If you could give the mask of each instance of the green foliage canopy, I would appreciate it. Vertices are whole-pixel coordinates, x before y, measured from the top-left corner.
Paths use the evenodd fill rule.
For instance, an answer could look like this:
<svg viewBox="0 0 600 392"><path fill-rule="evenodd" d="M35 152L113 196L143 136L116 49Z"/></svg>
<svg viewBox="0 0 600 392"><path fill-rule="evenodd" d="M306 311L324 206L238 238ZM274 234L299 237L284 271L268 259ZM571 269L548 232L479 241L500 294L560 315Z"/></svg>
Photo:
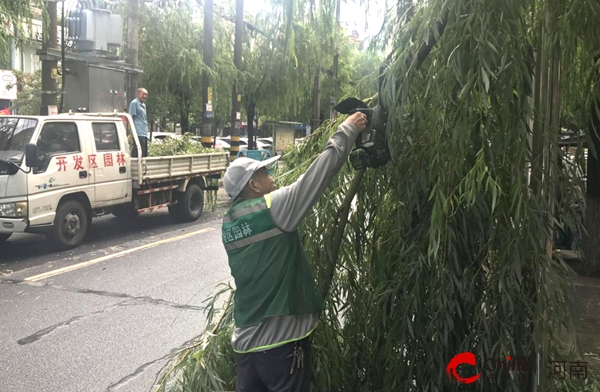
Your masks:
<svg viewBox="0 0 600 392"><path fill-rule="evenodd" d="M139 83L149 90L148 106L150 113L156 118L162 117L179 118L182 113L186 116L190 115L197 120L201 119L202 81L203 72L208 71L202 59L202 14L198 7L187 3L161 8L151 6L143 7L140 18L140 64L144 69ZM212 77L213 83L213 98L217 118L228 118L230 103L230 84L226 87L225 80L230 80L233 71L230 46L229 27L216 17L214 32L214 53Z"/></svg>

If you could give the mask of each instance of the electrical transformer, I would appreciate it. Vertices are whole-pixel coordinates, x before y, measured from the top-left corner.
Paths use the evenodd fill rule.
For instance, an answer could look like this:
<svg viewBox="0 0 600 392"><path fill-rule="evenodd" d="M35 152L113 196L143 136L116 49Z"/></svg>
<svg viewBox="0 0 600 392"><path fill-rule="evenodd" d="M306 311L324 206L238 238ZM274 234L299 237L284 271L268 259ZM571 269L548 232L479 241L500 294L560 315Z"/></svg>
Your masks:
<svg viewBox="0 0 600 392"><path fill-rule="evenodd" d="M73 50L77 52L108 52L110 47L120 47L123 43L123 21L121 15L113 14L108 10L104 9L78 9L69 13L68 24L69 39L73 44Z"/></svg>

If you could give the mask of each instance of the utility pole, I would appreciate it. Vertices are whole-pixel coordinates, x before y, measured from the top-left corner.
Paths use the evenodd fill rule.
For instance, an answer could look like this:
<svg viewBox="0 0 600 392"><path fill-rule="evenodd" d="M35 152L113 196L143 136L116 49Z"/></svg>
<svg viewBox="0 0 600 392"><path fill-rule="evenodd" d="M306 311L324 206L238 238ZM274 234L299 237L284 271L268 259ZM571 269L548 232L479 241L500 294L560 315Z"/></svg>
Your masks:
<svg viewBox="0 0 600 392"><path fill-rule="evenodd" d="M213 0L205 0L204 9L203 53L203 60L208 70L203 73L203 114L201 130L201 142L206 147L210 147L213 134L213 123L214 125L212 102L212 89L209 71L213 65Z"/></svg>
<svg viewBox="0 0 600 392"><path fill-rule="evenodd" d="M42 64L42 83L41 102L40 115L48 115L57 110L57 80L58 75L56 58L48 54L48 49L57 49L57 4L55 0L47 0L46 5L49 18L49 29L44 29L42 47L43 55L41 56Z"/></svg>
<svg viewBox="0 0 600 392"><path fill-rule="evenodd" d="M65 50L65 0L62 0L61 9L61 36L60 40L61 60L61 95L60 99L59 112L62 114L65 97L66 87L67 71L66 67Z"/></svg>
<svg viewBox="0 0 600 392"><path fill-rule="evenodd" d="M138 65L138 49L139 27L139 9L140 5L139 0L128 0L127 21L127 63L136 66ZM127 92L127 99L129 103L136 95L136 91L138 87L138 74L134 72L129 74L129 78Z"/></svg>
<svg viewBox="0 0 600 392"><path fill-rule="evenodd" d="M244 30L243 23L243 0L236 0L236 14L235 33L234 56L234 64L239 72L233 83L232 94L231 143L230 152L230 161L234 160L239 150L240 125L241 115L241 96L239 92L239 73L242 67L242 43Z"/></svg>
<svg viewBox="0 0 600 392"><path fill-rule="evenodd" d="M335 111L334 107L338 99L338 89L339 79L338 75L339 71L339 41L337 38L335 41L335 52L333 60L333 78L334 84L333 95L330 100L330 119L335 118ZM336 33L341 30L340 21L340 16L341 0L337 0L336 9Z"/></svg>
<svg viewBox="0 0 600 392"><path fill-rule="evenodd" d="M313 115L312 128L311 133L315 131L320 125L320 115L321 87L321 68L320 64L317 68L314 81L314 95L313 99L314 108Z"/></svg>

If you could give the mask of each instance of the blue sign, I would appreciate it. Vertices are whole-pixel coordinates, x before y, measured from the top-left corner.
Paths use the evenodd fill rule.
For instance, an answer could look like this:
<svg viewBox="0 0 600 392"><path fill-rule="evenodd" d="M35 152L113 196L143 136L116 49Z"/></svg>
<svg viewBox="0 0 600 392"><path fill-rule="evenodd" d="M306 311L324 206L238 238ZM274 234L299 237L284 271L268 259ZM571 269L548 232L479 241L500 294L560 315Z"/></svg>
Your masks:
<svg viewBox="0 0 600 392"><path fill-rule="evenodd" d="M204 118L213 118L213 112L211 111L209 112L204 112Z"/></svg>

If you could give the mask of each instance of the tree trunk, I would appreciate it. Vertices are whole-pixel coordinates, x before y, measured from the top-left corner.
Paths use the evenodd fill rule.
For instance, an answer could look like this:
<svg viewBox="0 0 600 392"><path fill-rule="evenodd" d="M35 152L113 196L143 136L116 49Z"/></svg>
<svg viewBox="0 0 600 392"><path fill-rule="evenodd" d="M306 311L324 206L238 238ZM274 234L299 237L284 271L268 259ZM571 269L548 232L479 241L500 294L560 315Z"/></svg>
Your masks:
<svg viewBox="0 0 600 392"><path fill-rule="evenodd" d="M600 100L597 96L596 102L592 103L590 122L588 129L593 148L588 150L586 177L587 178L585 222L585 226L587 233L583 232L583 239L582 248L585 260L585 275L600 275L600 227L597 222L600 220L600 162L598 158L600 150L600 119L597 111L600 104Z"/></svg>
<svg viewBox="0 0 600 392"><path fill-rule="evenodd" d="M246 109L247 109L247 123L248 145L248 149L251 150L255 149L255 141L254 122L254 118L256 110L256 106L255 102L251 102Z"/></svg>
<svg viewBox="0 0 600 392"><path fill-rule="evenodd" d="M57 88L57 82L56 78L52 76L53 70L57 69L57 61L54 59L48 58L42 60L42 75L41 77L42 89L40 115L49 115L49 107L57 105L57 96L56 92ZM57 3L52 1L47 1L46 3L48 15L49 26L48 28L44 21L44 27L47 29L43 36L44 38L42 48L44 51L57 48Z"/></svg>
<svg viewBox="0 0 600 392"><path fill-rule="evenodd" d="M189 132L189 123L188 112L184 109L182 109L181 112L180 117L180 121L181 131L182 135L188 132Z"/></svg>

